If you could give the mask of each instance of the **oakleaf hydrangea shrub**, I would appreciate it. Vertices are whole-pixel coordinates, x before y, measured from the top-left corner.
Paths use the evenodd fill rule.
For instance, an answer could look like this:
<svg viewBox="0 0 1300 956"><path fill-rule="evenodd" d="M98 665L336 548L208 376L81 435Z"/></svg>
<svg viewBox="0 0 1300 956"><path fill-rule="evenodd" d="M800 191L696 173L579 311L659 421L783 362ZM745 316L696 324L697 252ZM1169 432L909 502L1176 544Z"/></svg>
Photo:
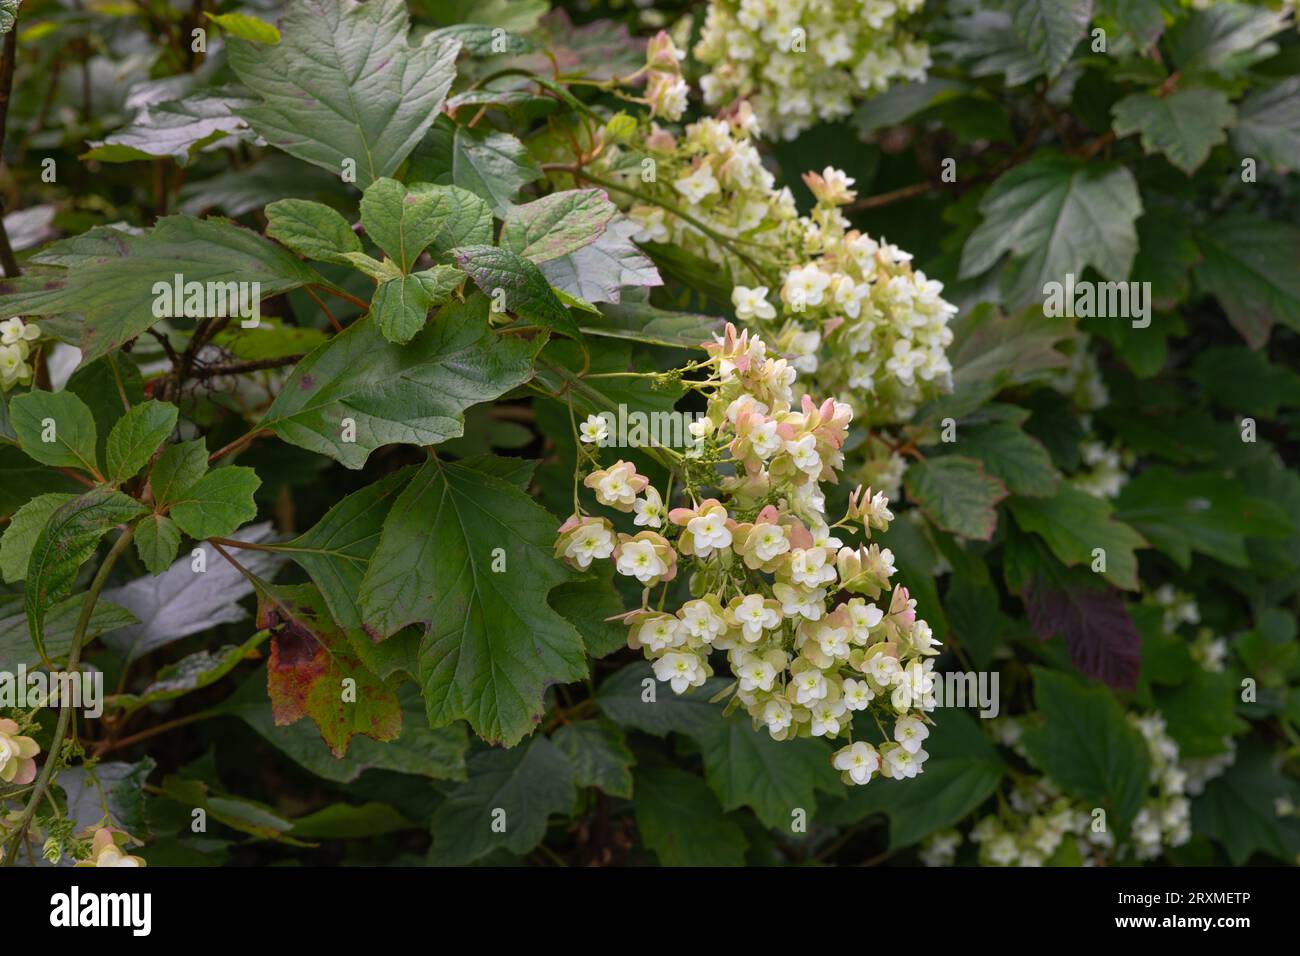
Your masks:
<svg viewBox="0 0 1300 956"><path fill-rule="evenodd" d="M1300 853L1300 480L1297 476L1300 36L1292 3L1042 3L1037 0L418 4L397 0L227 0L176 10L0 2L0 192L0 866L557 865L1236 866L1295 863Z"/></svg>

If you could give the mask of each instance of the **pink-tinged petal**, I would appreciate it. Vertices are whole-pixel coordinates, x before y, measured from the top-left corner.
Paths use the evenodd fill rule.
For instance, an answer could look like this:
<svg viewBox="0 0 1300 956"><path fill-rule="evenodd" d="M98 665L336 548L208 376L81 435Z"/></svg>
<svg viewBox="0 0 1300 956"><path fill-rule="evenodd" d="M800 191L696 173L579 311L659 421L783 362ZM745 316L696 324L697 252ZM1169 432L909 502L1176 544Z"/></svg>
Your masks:
<svg viewBox="0 0 1300 956"><path fill-rule="evenodd" d="M17 762L17 773L12 782L19 786L31 783L35 780L37 773L36 765L35 761L29 758L19 758Z"/></svg>
<svg viewBox="0 0 1300 956"><path fill-rule="evenodd" d="M668 516L669 520L674 524L684 526L692 519L698 515L695 509L684 507L679 507L669 511Z"/></svg>
<svg viewBox="0 0 1300 956"><path fill-rule="evenodd" d="M813 537L807 528L800 522L796 521L790 527L790 540L792 548L807 549L814 547L815 542Z"/></svg>
<svg viewBox="0 0 1300 956"><path fill-rule="evenodd" d="M761 523L776 524L779 520L779 513L774 505L769 504L762 509L757 516L755 522L757 524Z"/></svg>

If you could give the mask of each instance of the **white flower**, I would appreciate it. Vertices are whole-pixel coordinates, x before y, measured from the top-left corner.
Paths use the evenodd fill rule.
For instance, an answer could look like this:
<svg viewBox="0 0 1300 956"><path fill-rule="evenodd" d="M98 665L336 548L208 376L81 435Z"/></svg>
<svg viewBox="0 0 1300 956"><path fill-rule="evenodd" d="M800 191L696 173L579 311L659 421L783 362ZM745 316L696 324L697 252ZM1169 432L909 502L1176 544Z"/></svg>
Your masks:
<svg viewBox="0 0 1300 956"><path fill-rule="evenodd" d="M565 549L565 556L574 560L581 569L587 569L594 559L606 559L611 555L615 547L615 538L609 528L594 521L585 525L578 534L572 538Z"/></svg>
<svg viewBox="0 0 1300 956"><path fill-rule="evenodd" d="M749 691L760 690L766 692L771 691L777 672L775 667L770 663L757 655L747 654L742 657L741 663L733 671L739 681L739 686L742 691Z"/></svg>
<svg viewBox="0 0 1300 956"><path fill-rule="evenodd" d="M684 604L679 612L683 627L688 635L705 643L710 643L726 630L726 623L708 602L698 598Z"/></svg>
<svg viewBox="0 0 1300 956"><path fill-rule="evenodd" d="M755 525L748 539L754 555L762 562L766 562L790 550L790 543L787 535L780 526L768 523Z"/></svg>
<svg viewBox="0 0 1300 956"><path fill-rule="evenodd" d="M879 685L883 687L891 686L896 678L901 674L901 668L897 659L881 651L867 661L866 672Z"/></svg>
<svg viewBox="0 0 1300 956"><path fill-rule="evenodd" d="M24 323L20 317L12 317L0 323L0 344L7 345L13 345L20 342L29 342L37 340L41 334L39 327L34 323Z"/></svg>
<svg viewBox="0 0 1300 956"><path fill-rule="evenodd" d="M751 447L756 455L761 459L765 461L782 447L782 441L777 433L778 423L774 420L755 425L750 428L748 435Z"/></svg>
<svg viewBox="0 0 1300 956"><path fill-rule="evenodd" d="M818 548L810 549L793 549L791 553L790 575L794 582L809 588L815 588L833 581L836 575L834 564L828 560L828 551Z"/></svg>
<svg viewBox="0 0 1300 956"><path fill-rule="evenodd" d="M799 616L811 621L819 620L825 612L825 604L826 590L822 588L814 589L802 589L778 582L772 587L775 598L781 602L783 614L790 618Z"/></svg>
<svg viewBox="0 0 1300 956"><path fill-rule="evenodd" d="M855 643L864 644L870 640L870 632L880 624L884 617L884 612L874 604L868 604L859 599L855 599L847 605Z"/></svg>
<svg viewBox="0 0 1300 956"><path fill-rule="evenodd" d="M823 465L817 450L816 435L808 434L796 440L786 440L783 444L784 450L789 453L796 467L815 479L821 472Z"/></svg>
<svg viewBox="0 0 1300 956"><path fill-rule="evenodd" d="M697 204L705 198L719 191L719 185L710 168L707 164L701 164L693 173L677 180L673 187L693 205Z"/></svg>
<svg viewBox="0 0 1300 956"><path fill-rule="evenodd" d="M812 719L811 730L812 736L834 736L839 733L841 724L840 719L846 711L845 703L841 700L821 700L811 707Z"/></svg>
<svg viewBox="0 0 1300 956"><path fill-rule="evenodd" d="M616 563L616 570L621 574L633 577L644 584L667 572L667 566L657 553L652 542L643 540L641 541L630 541L623 545Z"/></svg>
<svg viewBox="0 0 1300 956"><path fill-rule="evenodd" d="M809 265L791 270L787 275L783 288L783 298L796 309L821 305L824 300L826 290L832 278L815 264Z"/></svg>
<svg viewBox="0 0 1300 956"><path fill-rule="evenodd" d="M929 735L929 730L923 721L914 717L903 717L896 721L894 729L894 738L907 753L915 754L920 750L923 742Z"/></svg>
<svg viewBox="0 0 1300 956"><path fill-rule="evenodd" d="M690 519L686 527L692 536L695 553L700 557L707 557L715 549L721 550L730 546L732 542L732 533L726 525L726 511L721 508L711 508L708 512Z"/></svg>
<svg viewBox="0 0 1300 956"><path fill-rule="evenodd" d="M849 653L849 629L840 627L833 627L828 624L822 624L816 630L814 635L819 648L823 654L835 660L846 660Z"/></svg>
<svg viewBox="0 0 1300 956"><path fill-rule="evenodd" d="M637 526L647 526L653 528L661 528L664 511L662 499L655 488L648 486L645 491L644 498L637 499L632 503L635 514L634 523Z"/></svg>
<svg viewBox="0 0 1300 956"><path fill-rule="evenodd" d="M759 594L746 595L733 610L733 616L742 628L746 640L752 643L758 640L762 635L763 630L772 630L780 625L782 618L780 611L767 605L764 598Z"/></svg>
<svg viewBox="0 0 1300 956"><path fill-rule="evenodd" d="M751 288L742 286L735 286L732 292L732 300L737 318L747 322L755 318L767 320L775 318L775 308L767 301L768 287Z"/></svg>
<svg viewBox="0 0 1300 956"><path fill-rule="evenodd" d="M854 784L861 785L867 784L880 765L879 755L870 745L862 741L858 741L836 752L833 758L833 767L847 774Z"/></svg>
<svg viewBox="0 0 1300 956"><path fill-rule="evenodd" d="M773 698L764 704L762 712L762 719L771 734L775 736L782 733L790 727L793 721L793 709L787 701L779 698Z"/></svg>
<svg viewBox="0 0 1300 956"><path fill-rule="evenodd" d="M914 754L901 747L897 747L889 750L885 756L883 774L895 779L912 778L922 771L922 765L928 754L923 750L917 750Z"/></svg>
<svg viewBox="0 0 1300 956"><path fill-rule="evenodd" d="M866 681L860 681L849 677L842 683L843 698L846 708L851 711L857 711L866 709L869 703L876 695Z"/></svg>
<svg viewBox="0 0 1300 956"><path fill-rule="evenodd" d="M640 645L656 653L666 650L667 648L680 646L684 639L678 619L668 615L659 615L643 622L637 629L637 640Z"/></svg>
<svg viewBox="0 0 1300 956"><path fill-rule="evenodd" d="M702 663L695 655L681 652L670 652L654 662L653 669L659 681L669 682L675 694L683 693L690 687L700 686L705 682L707 674Z"/></svg>
<svg viewBox="0 0 1300 956"><path fill-rule="evenodd" d="M796 702L802 705L809 705L826 697L829 689L825 676L820 670L810 669L804 671L796 676L793 684L796 694Z"/></svg>
<svg viewBox="0 0 1300 956"><path fill-rule="evenodd" d="M579 426L580 440L585 443L592 444L603 444L609 436L608 422L604 418L598 415L592 414Z"/></svg>

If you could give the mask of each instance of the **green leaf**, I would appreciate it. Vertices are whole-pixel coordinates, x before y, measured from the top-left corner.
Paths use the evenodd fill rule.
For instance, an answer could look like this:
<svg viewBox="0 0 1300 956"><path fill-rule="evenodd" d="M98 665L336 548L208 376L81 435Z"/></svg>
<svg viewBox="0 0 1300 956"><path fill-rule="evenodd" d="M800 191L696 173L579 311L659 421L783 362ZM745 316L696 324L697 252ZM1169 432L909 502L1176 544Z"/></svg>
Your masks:
<svg viewBox="0 0 1300 956"><path fill-rule="evenodd" d="M1063 69L1080 39L1084 36L1092 15L1093 0L1013 0L1011 7L1014 29L1032 55L1040 64L1050 79L1054 79Z"/></svg>
<svg viewBox="0 0 1300 956"><path fill-rule="evenodd" d="M710 678L702 686L678 695L656 680L648 663L638 662L621 668L600 683L596 696L596 703L601 713L617 724L661 737L674 731L695 737L705 734L721 720L721 706L709 702L712 697L727 687L729 681L722 678Z"/></svg>
<svg viewBox="0 0 1300 956"><path fill-rule="evenodd" d="M715 796L699 777L668 766L658 766L635 774L635 801L636 823L642 843L656 854L663 866L743 866L747 842L740 826L725 816Z"/></svg>
<svg viewBox="0 0 1300 956"><path fill-rule="evenodd" d="M353 163L356 183L363 189L376 179L393 174L420 141L438 114L454 76L460 44L455 39L408 45L409 18L402 0L371 0L365 4L347 0L306 0L291 6L282 23L282 41L273 47L233 37L227 43L229 62L240 79L262 102L239 113L270 145L340 175Z"/></svg>
<svg viewBox="0 0 1300 956"><path fill-rule="evenodd" d="M1234 149L1243 156L1254 158L1282 172L1294 170L1300 160L1300 77L1293 76L1272 86L1255 91L1244 99L1239 106L1237 122L1231 132Z"/></svg>
<svg viewBox="0 0 1300 956"><path fill-rule="evenodd" d="M550 740L567 757L572 768L575 783L580 786L594 786L613 796L631 798L633 791L633 780L631 770L636 758L626 744L622 731L607 722L595 720L566 724L557 729Z"/></svg>
<svg viewBox="0 0 1300 956"><path fill-rule="evenodd" d="M345 261L343 254L362 251L361 242L346 219L334 209L321 203L300 199L282 199L266 206L264 211L268 221L266 234L307 258L323 261Z"/></svg>
<svg viewBox="0 0 1300 956"><path fill-rule="evenodd" d="M1284 538L1295 532L1294 521L1275 503L1246 495L1239 480L1211 473L1183 474L1158 466L1149 468L1125 485L1115 503L1117 516L1139 531L1152 544L1185 569L1190 568L1192 551L1196 551L1224 563L1243 569L1252 565L1243 540L1252 536Z"/></svg>
<svg viewBox="0 0 1300 956"><path fill-rule="evenodd" d="M537 263L541 263L573 252L595 241L619 213L602 189L572 189L553 193L527 204L513 207L506 214L500 237L500 247Z"/></svg>
<svg viewBox="0 0 1300 956"><path fill-rule="evenodd" d="M241 286L265 298L323 280L289 251L248 230L222 219L201 219L177 215L159 219L153 230L139 235L121 234L114 239L116 251L73 263L62 276L23 277L7 284L16 291L0 296L0 312L7 314L56 315L67 311L85 315L80 342L84 365L118 348L153 325L161 313L182 314L185 305L183 288L180 302L175 300L175 276L180 275L185 283L202 283L212 301L200 311L233 315L239 310L238 296L228 294Z"/></svg>
<svg viewBox="0 0 1300 956"><path fill-rule="evenodd" d="M1070 365L1070 360L1054 347L1057 343L1074 335L1070 318L1048 317L1038 305L1007 316L991 305L982 304L953 319L954 342L948 356L954 368L954 390L952 395L928 404L922 412L923 417L936 420L946 416L957 418L973 412L999 391L1008 386L1027 383Z"/></svg>
<svg viewBox="0 0 1300 956"><path fill-rule="evenodd" d="M359 805L340 803L328 804L316 812L295 819L291 832L294 837L302 839L353 839L379 836L417 827L387 803L369 802Z"/></svg>
<svg viewBox="0 0 1300 956"><path fill-rule="evenodd" d="M1122 137L1140 132L1143 149L1148 154L1163 153L1170 162L1189 176L1205 161L1213 147L1227 141L1226 129L1234 123L1237 114L1224 92L1213 89L1180 89L1166 96L1134 94L1119 100L1112 108L1115 134Z"/></svg>
<svg viewBox="0 0 1300 956"><path fill-rule="evenodd" d="M1035 497L1049 497L1055 494L1061 477L1044 446L1018 426L1007 422L1001 422L988 425L959 430L959 447L964 454L979 460L990 475L1003 481L1010 493Z"/></svg>
<svg viewBox="0 0 1300 956"><path fill-rule="evenodd" d="M297 363L293 372L258 427L268 428L289 443L332 458L352 469L361 468L374 449L389 443L436 444L463 433L463 411L475 403L494 399L530 379L534 345L517 337L499 337L487 327L487 301L477 296L466 303L449 302L407 346L386 343L373 317L362 318ZM346 419L355 426L355 441L345 440Z"/></svg>
<svg viewBox="0 0 1300 956"><path fill-rule="evenodd" d="M722 319L713 316L669 311L657 308L646 302L624 301L618 304L611 303L600 306L601 319L591 320L581 328L584 334L626 339L647 344L678 348L697 348L713 339L714 334L721 334L723 326Z"/></svg>
<svg viewBox="0 0 1300 956"><path fill-rule="evenodd" d="M0 538L0 573L6 583L15 583L25 578L30 555L38 536L56 510L65 503L78 496L71 493L46 493L32 498L14 513Z"/></svg>
<svg viewBox="0 0 1300 956"><path fill-rule="evenodd" d="M357 604L357 597L370 557L378 543L384 521L396 498L414 473L414 468L406 468L388 475L339 501L309 530L292 541L280 546L281 550L305 570L319 589L334 619L345 629L361 628L363 623Z"/></svg>
<svg viewBox="0 0 1300 956"><path fill-rule="evenodd" d="M211 651L205 648L160 668L150 683L137 694L128 693L115 695L114 703L121 706L129 715L143 707L176 699L214 684L231 672L242 662L256 655L257 648L269 637L266 631L258 630L242 644L224 645Z"/></svg>
<svg viewBox="0 0 1300 956"><path fill-rule="evenodd" d="M824 742L809 738L784 741L773 740L766 729L756 730L747 715L736 713L723 720L719 711L711 722L696 731L695 736L700 746L708 784L728 812L742 806L750 806L764 826L791 835L795 810L803 810L810 820L816 817L817 804L815 789L836 793L842 789L838 775L831 763L831 750Z"/></svg>
<svg viewBox="0 0 1300 956"><path fill-rule="evenodd" d="M1252 348L1258 348L1267 342L1273 325L1279 323L1300 331L1300 271L1293 267L1300 259L1300 229L1285 223L1266 220L1242 213L1231 213L1216 220L1196 236L1203 257L1194 272L1198 286L1218 299L1232 325Z"/></svg>
<svg viewBox="0 0 1300 956"><path fill-rule="evenodd" d="M865 786L849 788L844 801L827 802L820 817L836 824L848 825L860 822L875 813L884 813L890 820L889 848L896 849L913 845L932 833L957 823L978 808L994 792L1006 771L1005 765L987 735L980 730L977 721L960 710L942 710L924 745L928 756L922 774L908 781L877 779Z"/></svg>
<svg viewBox="0 0 1300 956"><path fill-rule="evenodd" d="M411 182L458 186L485 200L497 216L504 218L524 185L541 177L543 173L521 142L508 133L456 125L443 115L436 122L412 155L406 178Z"/></svg>
<svg viewBox="0 0 1300 956"><path fill-rule="evenodd" d="M504 289L504 310L528 321L537 323L575 338L581 338L581 333L576 323L552 290L549 283L538 267L531 262L504 249L482 245L462 247L453 251L456 264L471 277L479 288L489 297Z"/></svg>
<svg viewBox="0 0 1300 956"><path fill-rule="evenodd" d="M565 755L545 737L537 736L525 746L506 750L487 750L473 755L468 762L469 779L451 792L435 812L432 822L433 845L428 859L435 865L461 865L500 850L522 857L543 841L551 815L571 813L576 797L573 769ZM504 827L493 825L502 820Z"/></svg>
<svg viewBox="0 0 1300 956"><path fill-rule="evenodd" d="M122 482L132 477L144 467L157 449L168 437L176 425L178 410L176 406L154 400L150 400L134 407L116 422L109 434L105 456L108 478L115 482Z"/></svg>
<svg viewBox="0 0 1300 956"><path fill-rule="evenodd" d="M1151 292L1152 306L1158 309L1170 309L1186 298L1190 289L1191 267L1200 257L1187 216L1169 207L1154 207L1145 211L1138 222L1139 250L1133 264L1132 281L1150 281L1152 286ZM1129 329L1147 337L1148 330L1134 330Z"/></svg>
<svg viewBox="0 0 1300 956"><path fill-rule="evenodd" d="M1146 540L1131 527L1114 519L1110 503L1064 483L1050 499L1014 496L1008 500L1008 506L1019 527L1028 532L1040 535L1058 559L1067 566L1083 565L1091 567L1094 560L1093 549L1102 548L1105 553L1105 578L1124 590L1138 590L1136 549L1147 546Z"/></svg>
<svg viewBox="0 0 1300 956"><path fill-rule="evenodd" d="M205 571L196 574L195 557L185 555L159 576L143 576L105 592L105 598L132 612L140 623L105 635L104 641L128 663L190 635L206 631L219 624L242 621L249 616L240 601L253 592L253 585L209 545L201 545L196 549L203 555ZM270 551L241 549L238 559L245 570L255 577L270 579L284 562L285 557ZM271 528L268 522L243 528L230 536L243 542L268 544Z"/></svg>
<svg viewBox="0 0 1300 956"><path fill-rule="evenodd" d="M153 759L146 757L137 763L107 762L97 764L92 767L84 765L64 769L57 775L57 784L64 792L67 803L67 818L80 831L104 825L122 830L138 838L148 836L144 789L148 777L155 767Z"/></svg>
<svg viewBox="0 0 1300 956"><path fill-rule="evenodd" d="M385 339L396 344L404 344L410 341L426 324L431 301L421 281L412 276L404 275L382 280L378 285L371 303L370 312Z"/></svg>
<svg viewBox="0 0 1300 956"><path fill-rule="evenodd" d="M411 684L404 685L398 692L402 707L401 734L397 739L382 743L364 735L353 738L345 756L338 758L329 749L315 725L308 721L299 721L287 727L280 727L275 724L268 698L266 673L259 670L221 705L222 712L240 718L262 737L296 763L318 777L337 783L353 783L365 770L375 769L434 779L464 780L466 776L465 755L469 743L464 724L455 724L439 729L429 729L418 690Z"/></svg>
<svg viewBox="0 0 1300 956"><path fill-rule="evenodd" d="M905 473L904 484L909 498L940 528L963 537L988 541L997 527L996 504L1007 496L1007 489L1003 482L986 474L980 462L975 459L954 455L931 457L911 465Z"/></svg>
<svg viewBox="0 0 1300 956"><path fill-rule="evenodd" d="M31 668L41 663L40 655L34 650L25 613L21 608L15 614L8 614L10 605L5 605L0 612L0 670L14 672L20 663ZM71 646L72 638L85 602L86 594L80 593L59 602L50 609L45 620L45 642L47 652L53 661L65 658ZM107 632L138 623L136 617L129 611L101 598L96 603L83 640L88 642ZM15 594L12 607L18 607L19 599Z"/></svg>
<svg viewBox="0 0 1300 956"><path fill-rule="evenodd" d="M576 297L586 303L607 302L618 303L622 297L622 290L629 287L642 288L662 285L663 281L655 265L632 240L638 228L630 219L620 218L614 221L592 242L574 251L540 263L541 272L550 284L562 293Z"/></svg>
<svg viewBox="0 0 1300 956"><path fill-rule="evenodd" d="M224 32L230 36L254 42L271 45L279 43L281 38L280 33L276 27L251 15L235 12L218 15L206 13L207 18L221 27Z"/></svg>
<svg viewBox="0 0 1300 956"><path fill-rule="evenodd" d="M22 449L28 456L46 465L77 468L92 474L99 474L96 447L97 428L89 408L75 394L68 392L31 391L13 398L9 405L10 422Z"/></svg>
<svg viewBox="0 0 1300 956"><path fill-rule="evenodd" d="M1036 703L1043 716L1044 725L1026 730L1021 740L1032 761L1068 794L1095 806L1105 808L1123 828L1129 826L1142 804L1148 787L1150 760L1147 744L1138 730L1129 723L1121 706L1107 690L1098 687L1086 688L1066 675L1036 667L1032 668Z"/></svg>
<svg viewBox="0 0 1300 956"><path fill-rule="evenodd" d="M1136 220L1142 209L1136 182L1126 167L1108 163L1087 162L1042 150L998 179L980 201L984 220L965 243L961 260L961 277L967 278L987 271L1005 254L1010 254L1012 267L1003 277L1003 292L1015 308L1041 299L1046 282L1064 282L1067 274L1081 276L1089 264L1109 280L1127 280L1137 248Z"/></svg>
<svg viewBox="0 0 1300 956"><path fill-rule="evenodd" d="M1208 70L1230 75L1259 60L1266 58L1276 51L1276 44L1262 42L1286 26L1286 13L1237 4L1217 4L1206 9L1196 11L1169 30L1165 39L1171 63L1184 73Z"/></svg>
<svg viewBox="0 0 1300 956"><path fill-rule="evenodd" d="M215 87L192 93L183 99L155 103L144 107L129 125L114 132L101 141L89 141L90 149L80 155L79 159L113 163L131 162L169 157L183 168L193 163L201 152L221 144L234 145L241 141L253 141L255 137L246 124L234 111L255 103L244 92L234 87Z"/></svg>
<svg viewBox="0 0 1300 956"><path fill-rule="evenodd" d="M160 575L168 569L176 558L181 540L181 531L172 519L163 515L153 514L146 516L137 527L134 541L141 560L152 575Z"/></svg>
<svg viewBox="0 0 1300 956"><path fill-rule="evenodd" d="M171 517L184 532L197 540L228 535L257 516L257 507L252 497L262 482L253 469L242 466L229 466L210 471L189 487L169 505Z"/></svg>
<svg viewBox="0 0 1300 956"><path fill-rule="evenodd" d="M1274 754L1268 747L1255 741L1249 741L1243 745L1232 766L1221 776L1206 785L1204 794L1192 803L1192 823L1194 832L1222 843L1233 866L1243 866L1258 852L1266 853L1278 860L1293 863L1300 850L1300 819L1280 817L1274 807L1279 799L1287 799L1294 805L1300 802L1300 784L1278 772L1274 765Z"/></svg>
<svg viewBox="0 0 1300 956"><path fill-rule="evenodd" d="M620 623L608 619L625 613L622 597L609 580L592 579L563 583L554 588L547 597L549 605L577 628L582 636L588 655L594 658L604 657L627 646L627 628Z"/></svg>
<svg viewBox="0 0 1300 956"><path fill-rule="evenodd" d="M159 507L168 506L182 499L185 492L202 478L208 469L208 456L205 439L199 439L167 445L151 469L150 484L155 502Z"/></svg>
<svg viewBox="0 0 1300 956"><path fill-rule="evenodd" d="M141 504L116 491L101 486L60 505L53 513L38 535L31 551L26 574L25 607L33 642L39 652L44 655L44 619L52 605L70 593L79 568L95 554L100 538L113 527L138 517L144 510Z"/></svg>
<svg viewBox="0 0 1300 956"><path fill-rule="evenodd" d="M400 736L403 714L394 688L369 671L356 656L342 630L333 621L318 591L313 585L269 587L259 596L258 625L271 631L271 650L267 668L268 688L275 725L285 727L307 716L316 724L335 757L345 756L352 736L360 733L384 743Z"/></svg>
<svg viewBox="0 0 1300 956"><path fill-rule="evenodd" d="M0 0L0 35L6 34L12 29L17 18L21 0Z"/></svg>
<svg viewBox="0 0 1300 956"><path fill-rule="evenodd" d="M1231 673L1211 673L1197 666L1187 681L1176 687L1159 687L1152 690L1156 707L1164 717L1169 735L1178 744L1180 759L1194 759L1210 757L1224 751L1224 738L1244 732L1248 727L1235 713L1235 706L1239 703L1242 691L1238 678Z"/></svg>
<svg viewBox="0 0 1300 956"><path fill-rule="evenodd" d="M366 188L360 203L361 221L368 235L394 262L403 274L407 273L438 231L440 223L433 217L434 195L430 193L412 193L402 184L390 178L378 178Z"/></svg>
<svg viewBox="0 0 1300 956"><path fill-rule="evenodd" d="M1270 363L1266 354L1243 347L1212 347L1198 354L1193 362L1191 372L1193 378L1211 399L1224 408L1268 419L1276 419L1280 408L1300 408L1300 374L1282 365Z"/></svg>
<svg viewBox="0 0 1300 956"><path fill-rule="evenodd" d="M512 746L533 730L543 711L543 691L547 685L586 677L586 657L579 633L547 605L546 594L570 574L552 558L555 520L513 484L473 468L432 459L424 464L399 496L387 518L358 596L367 630L375 638L388 636L411 622L429 625L420 647L420 676L431 724L435 726L464 718L483 739ZM505 570L493 570L500 556Z"/></svg>

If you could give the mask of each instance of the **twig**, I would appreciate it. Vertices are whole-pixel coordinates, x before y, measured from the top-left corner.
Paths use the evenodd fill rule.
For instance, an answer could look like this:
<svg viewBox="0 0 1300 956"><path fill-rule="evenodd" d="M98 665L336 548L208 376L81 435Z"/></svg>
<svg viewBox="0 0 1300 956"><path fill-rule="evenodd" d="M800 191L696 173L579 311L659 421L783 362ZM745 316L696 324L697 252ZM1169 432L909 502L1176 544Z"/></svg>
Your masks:
<svg viewBox="0 0 1300 956"><path fill-rule="evenodd" d="M16 860L17 849L21 846L28 828L36 813L38 804L52 782L64 738L71 720L73 707L67 699L61 697L59 715L51 742L47 751L47 757L27 804L19 818L11 838L9 851L0 865L11 866ZM117 539L98 570L86 594L74 632L66 666L67 672L74 673L78 670L83 642L97 601L118 559L131 543L135 527L127 527Z"/></svg>
<svg viewBox="0 0 1300 956"><path fill-rule="evenodd" d="M5 35L3 51L3 66L0 70L0 164L3 164L4 147L6 138L7 118L11 96L16 60L16 39L18 24L18 15L16 12L9 32ZM4 223L4 204L0 200L0 263L3 267L6 277L14 277L21 274Z"/></svg>

